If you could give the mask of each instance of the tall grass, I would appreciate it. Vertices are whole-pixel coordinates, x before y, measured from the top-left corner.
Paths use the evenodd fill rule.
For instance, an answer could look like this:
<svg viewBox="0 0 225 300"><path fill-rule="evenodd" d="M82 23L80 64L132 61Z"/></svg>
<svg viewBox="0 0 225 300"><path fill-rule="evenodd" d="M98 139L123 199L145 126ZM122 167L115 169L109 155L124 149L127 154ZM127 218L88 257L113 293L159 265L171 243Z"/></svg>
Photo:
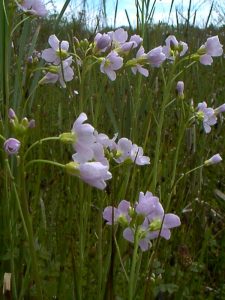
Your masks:
<svg viewBox="0 0 225 300"><path fill-rule="evenodd" d="M28 147L46 137L53 137L70 130L75 119L84 111L88 116L88 122L98 130L112 137L117 132L119 137L126 137L142 147L151 160L150 166L139 167L134 164L114 167L112 171L113 179L108 181L106 190L100 191L65 173L63 169L47 164L30 164L24 171L23 166L35 159L50 160L54 163L67 164L71 159L73 148L53 140L40 142L24 157L26 150L22 148L20 158L14 156L8 157L4 151L2 139L0 153L0 244L0 287L4 285L4 273L11 273L11 288L2 297L12 299L165 299L225 299L224 273L225 269L225 254L224 217L225 207L224 162L216 166L200 168L188 175L189 171L203 164L206 159L219 152L224 158L224 120L222 116L210 134L206 135L200 125L195 122L185 126L192 115L191 106L196 107L199 102L207 101L209 107L219 107L225 100L224 57L216 58L210 68L197 63L187 68L188 63L182 63L175 68L172 63L160 68L151 68L149 77L145 78L138 74L134 76L128 68L118 73L116 81L112 82L99 69L99 65L76 67L76 78L67 84L66 90L56 85L39 85L43 60L31 67L28 59L36 48L39 52L45 48L49 34L56 34L60 40L70 40L71 50L79 51L74 40L74 35L81 40L86 36L92 42L95 33L87 31L74 18L69 21L63 19L63 14L70 1L66 1L60 15L44 20L28 17L17 10L14 2L0 1L0 7L0 69L0 135L7 138L13 135L8 119L8 111L11 106L19 118L35 118L36 126L23 140ZM141 191L150 191L159 198L166 212L173 212L180 216L181 226L173 230L171 240L158 239L153 241L153 247L143 253L131 243L123 239L121 227L106 225L102 217L103 208L110 205L115 206L123 199L129 200L134 206ZM191 0L189 4L186 23L175 26L152 22L157 1L135 1L137 10L137 32L143 36L145 49L151 49L163 43L168 34L175 34L178 40L187 40L191 54L202 45L208 36L219 35L221 43L225 44L224 29L208 25L211 9L204 30L190 25ZM177 99L176 84L179 79L185 82L185 100ZM105 12L108 1L103 1ZM116 23L117 8L114 17Z"/></svg>

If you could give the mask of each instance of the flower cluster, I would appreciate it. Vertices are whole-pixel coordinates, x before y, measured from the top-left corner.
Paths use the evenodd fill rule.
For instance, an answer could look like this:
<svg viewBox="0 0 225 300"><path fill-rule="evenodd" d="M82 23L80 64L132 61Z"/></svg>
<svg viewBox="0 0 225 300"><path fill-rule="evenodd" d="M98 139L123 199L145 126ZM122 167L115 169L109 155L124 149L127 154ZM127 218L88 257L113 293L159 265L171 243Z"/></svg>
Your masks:
<svg viewBox="0 0 225 300"><path fill-rule="evenodd" d="M202 121L205 132L207 133L211 132L211 126L215 125L217 122L217 115L225 111L225 104L223 104L217 108L216 109L210 108L212 107L207 107L207 103L205 101L203 102L198 104L197 109L197 113L196 115L198 120Z"/></svg>
<svg viewBox="0 0 225 300"><path fill-rule="evenodd" d="M21 138L26 134L29 129L31 129L35 127L35 120L31 118L30 122L25 116L20 122L15 112L11 107L8 112L8 115L10 122L12 130L16 137ZM4 151L9 155L13 155L18 154L19 150L20 150L21 144L20 140L11 137L11 138L6 139L4 143Z"/></svg>
<svg viewBox="0 0 225 300"><path fill-rule="evenodd" d="M62 142L72 144L75 151L76 151L72 156L73 161L66 165L66 169L70 174L78 176L84 181L92 186L102 189L106 187L105 181L111 179L112 175L109 171L110 159L112 159L117 163L130 162L139 165L146 165L150 163L149 157L143 155L143 149L126 138L120 138L116 144L117 134L111 139L105 134L97 132L92 125L83 122L87 121L87 116L85 113L81 113L74 123L71 132L62 133L59 137Z"/></svg>
<svg viewBox="0 0 225 300"><path fill-rule="evenodd" d="M47 71L48 69L48 71L45 76L41 79L40 83L42 84L47 83L56 83L58 80L64 89L66 86L66 82L68 82L72 80L74 76L74 72L71 66L72 62L72 56L69 56L68 52L69 46L69 45L68 41L62 41L61 43L55 35L51 35L48 40L48 42L51 47L46 49L42 51L42 55L41 56L48 64Z"/></svg>
<svg viewBox="0 0 225 300"><path fill-rule="evenodd" d="M169 35L165 41L166 45L163 48L163 53L165 54L166 58L170 60L174 60L177 56L184 56L188 50L188 45L184 42L180 41L179 43L174 35Z"/></svg>
<svg viewBox="0 0 225 300"><path fill-rule="evenodd" d="M157 47L146 53L142 45L141 44L143 40L139 35L132 35L128 41L128 33L122 28L117 29L117 30L102 34L98 33L95 37L94 42L94 47L93 51L97 54L107 53L107 56L99 59L101 62L100 68L101 72L106 74L110 80L116 80L116 75L115 71L120 69L123 65L123 61L125 56L130 53L134 49L139 48L136 54L136 58L127 61L126 66L130 66L134 75L138 72L146 77L150 74L147 69L143 68L144 65L150 65L153 67L159 67L163 62L166 58L165 54L162 51L163 48L161 46Z"/></svg>
<svg viewBox="0 0 225 300"><path fill-rule="evenodd" d="M18 7L26 13L37 16L41 17L45 17L47 14L48 13L45 6L43 2L43 0L24 0L19 3L17 2Z"/></svg>
<svg viewBox="0 0 225 300"><path fill-rule="evenodd" d="M152 193L147 191L146 193L140 192L138 201L133 207L127 200L123 200L119 203L118 208L110 206L106 207L103 212L103 217L106 221L108 225L116 224L120 224L124 228L123 233L123 237L130 242L134 242L136 237L140 248L143 251L148 250L151 245L151 240L159 237L160 236L166 239L170 239L171 234L170 229L181 225L180 218L176 215L171 213L165 214L162 206L160 202L158 197L154 196Z"/></svg>
<svg viewBox="0 0 225 300"><path fill-rule="evenodd" d="M74 36L74 45L76 49L76 53L74 53L76 63L78 68L82 67L84 59L92 64L96 62L100 64L100 71L107 76L113 82L116 78L116 72L124 67L130 68L134 75L139 73L146 77L150 76L148 67L158 68L167 60L172 63L177 59L181 58L188 52L188 45L182 41L178 41L174 35L170 35L166 38L164 46L159 46L147 52L142 45L143 40L140 36L135 34L129 37L127 31L122 28L104 33L97 33L92 44L86 39L80 41ZM66 82L72 81L74 74L72 63L74 62L68 52L69 47L69 43L65 41L60 42L55 35L51 35L48 40L50 48L43 50L41 57L49 64L45 69L48 71L39 83L55 83L59 81L62 87L66 88ZM190 56L190 60L198 60L203 64L207 65L212 63L212 57L221 56L223 52L222 46L219 41L218 36L214 36L207 39L206 43L194 54ZM133 59L129 57L133 55Z"/></svg>
<svg viewBox="0 0 225 300"><path fill-rule="evenodd" d="M199 55L199 60L201 64L206 65L210 65L214 62L213 61L212 57L217 57L222 55L223 53L223 47L219 40L218 36L214 36L209 38L208 38L205 44L200 47L197 52Z"/></svg>

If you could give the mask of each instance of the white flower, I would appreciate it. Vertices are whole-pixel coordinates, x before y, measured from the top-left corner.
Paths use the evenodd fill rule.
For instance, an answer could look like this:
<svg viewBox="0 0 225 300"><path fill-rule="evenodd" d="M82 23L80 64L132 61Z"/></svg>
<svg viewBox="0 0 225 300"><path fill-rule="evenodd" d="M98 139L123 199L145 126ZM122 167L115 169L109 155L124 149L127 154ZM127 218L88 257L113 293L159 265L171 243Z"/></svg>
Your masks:
<svg viewBox="0 0 225 300"><path fill-rule="evenodd" d="M59 81L62 87L65 88L66 88L66 82L68 82L72 80L74 75L74 72L70 65L72 64L72 57L68 57L66 60L62 61L62 66L60 65L56 66L56 65L49 66L49 72L41 79L39 83L42 84L55 83L58 81Z"/></svg>
<svg viewBox="0 0 225 300"><path fill-rule="evenodd" d="M44 4L42 0L23 0L21 4L18 4L17 2L18 7L24 11L25 13L29 13L38 16L43 17L47 15L48 11L46 9Z"/></svg>
<svg viewBox="0 0 225 300"><path fill-rule="evenodd" d="M69 48L69 44L68 41L64 41L60 42L56 36L57 35L51 35L48 40L48 42L51 47L42 51L42 53L41 57L46 61L50 63L52 63L56 65L60 64L61 63L59 62L68 57L68 53L67 52Z"/></svg>

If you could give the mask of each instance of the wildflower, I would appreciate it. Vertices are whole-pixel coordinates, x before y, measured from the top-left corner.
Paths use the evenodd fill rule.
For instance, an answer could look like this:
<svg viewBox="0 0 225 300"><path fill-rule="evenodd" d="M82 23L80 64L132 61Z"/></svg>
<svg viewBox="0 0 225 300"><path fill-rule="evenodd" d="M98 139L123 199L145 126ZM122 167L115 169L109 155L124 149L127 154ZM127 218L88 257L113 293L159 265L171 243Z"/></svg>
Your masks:
<svg viewBox="0 0 225 300"><path fill-rule="evenodd" d="M126 42L122 44L119 48L116 48L117 53L121 54L125 54L130 52L134 47L135 49L136 43L137 42L131 41L127 42Z"/></svg>
<svg viewBox="0 0 225 300"><path fill-rule="evenodd" d="M48 40L48 42L51 47L42 51L41 57L46 61L50 63L52 63L56 65L60 64L61 63L59 62L68 57L68 53L69 45L68 41L64 41L60 42L56 36L57 35L51 35Z"/></svg>
<svg viewBox="0 0 225 300"><path fill-rule="evenodd" d="M117 163L121 163L125 161L126 160L131 159L131 155L132 143L129 139L125 138L120 138L118 142L116 148L116 156L115 160Z"/></svg>
<svg viewBox="0 0 225 300"><path fill-rule="evenodd" d="M132 67L131 66L132 73L136 75L137 71L138 72L144 76L147 77L149 76L149 71L145 68L143 68L143 64L147 62L146 59L146 55L144 51L144 47L142 46L141 46L136 55L136 65Z"/></svg>
<svg viewBox="0 0 225 300"><path fill-rule="evenodd" d="M101 63L100 68L101 72L105 74L109 77L109 79L113 81L116 79L116 75L115 70L117 70L121 68L123 64L123 58L118 55L119 54L114 51L112 51L105 57L107 58L103 58Z"/></svg>
<svg viewBox="0 0 225 300"><path fill-rule="evenodd" d="M167 56L163 53L162 49L163 50L162 46L158 46L160 47L157 47L149 51L146 55L147 58L149 62L152 67L160 67L161 64L165 61L166 57Z"/></svg>
<svg viewBox="0 0 225 300"><path fill-rule="evenodd" d="M125 161L129 161L133 162L138 165L143 165L150 164L150 158L146 156L143 155L143 151L142 147L137 146L136 144L132 144L132 143L129 139L125 138L121 138L118 142L114 149L111 150L116 150L116 152L114 160L118 163L122 163Z"/></svg>
<svg viewBox="0 0 225 300"><path fill-rule="evenodd" d="M95 139L96 137L96 142L101 144L104 148L114 149L116 148L116 144L115 141L117 138L118 134L115 134L113 138L112 139L108 139L110 138L105 134L101 133L98 133L95 129L94 133Z"/></svg>
<svg viewBox="0 0 225 300"><path fill-rule="evenodd" d="M201 64L206 65L211 65L213 61L212 57L217 57L222 55L223 53L223 47L219 40L218 36L215 36L208 38L205 44L201 46L197 52L200 55L199 60Z"/></svg>
<svg viewBox="0 0 225 300"><path fill-rule="evenodd" d="M87 123L83 123L87 120L87 116L85 113L81 113L74 123L72 129L72 134L74 135L74 139L73 146L77 153L76 154L73 158L80 163L83 163L93 159L94 153L92 146L96 139L94 135L94 127Z"/></svg>
<svg viewBox="0 0 225 300"><path fill-rule="evenodd" d="M105 189L106 185L105 181L110 179L112 178L112 174L108 171L109 167L104 165L99 162L87 162L79 164L80 163L75 162L71 162L67 164L66 163L65 168L69 174L74 175L78 177L88 184L101 190Z"/></svg>
<svg viewBox="0 0 225 300"><path fill-rule="evenodd" d="M170 229L177 227L181 225L180 218L176 215L171 213L165 214L162 206L158 198L151 193L147 191L146 193L140 192L139 196L139 200L134 209L130 208L130 204L128 201L124 200L119 204L118 209L110 206L105 208L103 212L103 217L109 225L116 223L127 226L123 232L123 237L128 241L133 243L136 236L138 244L142 251L146 251L151 245L151 240L159 237L160 236L168 240L171 236L171 232Z"/></svg>
<svg viewBox="0 0 225 300"><path fill-rule="evenodd" d="M217 122L217 118L216 116L213 108L208 108L206 102L201 102L203 103L199 103L197 108L198 108L197 118L203 121L203 126L206 133L209 133L211 130L211 126L216 124Z"/></svg>
<svg viewBox="0 0 225 300"><path fill-rule="evenodd" d="M133 48L136 48L137 47L142 43L143 39L144 38L142 38L138 35L135 34L131 36L129 41L131 42L135 42L133 46Z"/></svg>
<svg viewBox="0 0 225 300"><path fill-rule="evenodd" d="M42 17L45 17L47 14L48 13L42 0L23 0L21 4L17 3L18 7L24 11L26 13L30 13L30 14Z"/></svg>
<svg viewBox="0 0 225 300"><path fill-rule="evenodd" d="M214 110L215 115L217 115L225 111L225 104L223 104L221 105L215 109Z"/></svg>
<svg viewBox="0 0 225 300"><path fill-rule="evenodd" d="M165 41L166 42L166 46L163 47L162 51L168 59L174 60L175 56L179 55L180 56L184 56L188 49L188 45L184 42L180 41L179 43L174 35L170 35L170 37L169 35Z"/></svg>
<svg viewBox="0 0 225 300"><path fill-rule="evenodd" d="M183 94L184 90L184 82L182 81L178 81L177 84L176 88L178 95L179 98L184 99L184 92Z"/></svg>
<svg viewBox="0 0 225 300"><path fill-rule="evenodd" d="M110 206L106 207L103 212L103 218L108 222L105 224L112 225L114 222L114 224L119 223L126 226L128 225L131 219L130 215L129 217L130 202L126 201L127 200L123 200L119 203L118 208L117 208Z"/></svg>
<svg viewBox="0 0 225 300"><path fill-rule="evenodd" d="M204 162L205 165L208 166L213 164L217 164L221 162L222 160L221 156L219 155L221 154L216 154L214 155L209 159Z"/></svg>
<svg viewBox="0 0 225 300"><path fill-rule="evenodd" d="M111 44L111 39L109 35L105 33L101 34L102 33L97 33L97 34L94 39L95 45L95 49L100 52L104 52L108 49Z"/></svg>
<svg viewBox="0 0 225 300"><path fill-rule="evenodd" d="M139 239L138 244L141 249L143 252L148 250L151 246L152 245L150 241L149 233L147 229L147 225L146 222L142 224L144 225L139 226L139 227L137 230L137 234ZM123 238L132 243L134 243L134 229L127 227L123 232Z"/></svg>
<svg viewBox="0 0 225 300"><path fill-rule="evenodd" d="M14 138L11 138L7 139L4 143L4 149L7 154L12 155L17 154L19 150L21 145L20 141Z"/></svg>
<svg viewBox="0 0 225 300"><path fill-rule="evenodd" d="M143 192L140 192L139 196L139 200L135 208L135 212L136 210L137 214L141 214L145 216L147 216L151 214L151 212L156 211L159 215L163 215L163 210L162 206L159 202L159 198L153 195L151 192L148 191L144 194Z"/></svg>
<svg viewBox="0 0 225 300"><path fill-rule="evenodd" d="M119 47L121 45L127 41L128 37L128 33L122 28L120 28L114 31L108 32L109 37L110 36L115 48Z"/></svg>
<svg viewBox="0 0 225 300"><path fill-rule="evenodd" d="M143 155L143 148L138 146L135 144L133 144L131 150L131 152L130 157L133 162L135 162L135 164L140 165L145 165L150 164L150 158L146 156Z"/></svg>
<svg viewBox="0 0 225 300"><path fill-rule="evenodd" d="M39 83L42 84L49 83L53 83L53 84L59 81L62 87L65 88L66 88L66 82L68 82L72 80L74 75L74 72L70 65L72 64L72 57L68 57L66 60L62 61L62 67L61 65L55 66L53 65L49 67L49 72L41 79Z"/></svg>
<svg viewBox="0 0 225 300"><path fill-rule="evenodd" d="M35 120L33 119L32 118L29 122L28 127L31 128L35 128L36 124L35 125Z"/></svg>

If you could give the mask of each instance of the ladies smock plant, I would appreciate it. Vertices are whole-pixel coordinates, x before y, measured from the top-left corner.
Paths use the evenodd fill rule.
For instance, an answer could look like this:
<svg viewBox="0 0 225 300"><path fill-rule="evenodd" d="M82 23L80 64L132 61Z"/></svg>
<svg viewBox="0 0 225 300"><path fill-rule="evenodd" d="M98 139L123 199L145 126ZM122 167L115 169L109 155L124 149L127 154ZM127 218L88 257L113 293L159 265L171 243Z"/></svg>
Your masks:
<svg viewBox="0 0 225 300"><path fill-rule="evenodd" d="M7 139L4 143L4 149L6 153L10 155L14 155L18 153L21 145L20 141L14 138L11 138Z"/></svg>
<svg viewBox="0 0 225 300"><path fill-rule="evenodd" d="M62 60L62 64L58 65L53 65L48 67L47 69L49 72L39 81L39 85L40 84L52 83L53 84L59 81L62 87L65 88L66 88L66 82L68 82L72 80L74 76L74 72L71 66L72 62L72 57L69 57L63 61Z"/></svg>
<svg viewBox="0 0 225 300"><path fill-rule="evenodd" d="M186 55L189 46L172 35L166 38L164 46L159 45L151 49L144 49L142 37L136 34L129 36L128 31L122 28L104 33L97 33L93 40L70 38L71 48L69 53L69 41L60 41L54 33L48 37L49 47L39 52L33 51L39 29L39 25L31 39L26 39L30 24L33 19L30 15L45 16L47 12L43 1L24 0L17 3L19 8L29 16L21 15L18 24L10 19L12 14L7 11L16 6L5 5L3 41L10 37L10 42L15 39L15 48L7 55L7 46L2 52L6 57L2 81L4 88L0 103L3 109L1 113L0 134L2 159L0 184L3 188L3 221L5 239L1 255L6 261L1 267L12 271L12 299L31 297L40 300L55 297L90 298L96 290L100 293L99 298L121 298L136 299L136 285L145 281L145 286L142 290L153 289L150 281L156 259L163 259L169 251L160 252L161 239L170 240L172 229L181 225L180 217L173 213L168 213L175 203L175 209L181 212L186 185L181 193L178 189L182 179L191 173L222 161L219 153L204 161L205 154L201 151L195 151L195 159L199 156L201 165L189 170L189 164L181 163L180 158L188 159L188 151L183 139L190 132L195 136L196 128L192 127L197 119L201 122L206 133L210 132L212 125L216 124L218 115L225 111L225 103L216 108L207 107L206 102L199 103L196 110L185 101L178 101L184 98L184 82L180 78L188 78L187 70L199 62L209 66L212 62L212 57L221 56L223 52L218 36L208 38L205 44L193 54ZM35 127L35 120L19 116L26 111L34 111L38 125L48 122L39 122L46 107L32 106L36 91L40 87L36 84L39 74L33 77L33 73L41 70L44 75L39 84L58 82L64 89L69 81L70 88L59 93L66 95L70 92L70 110L67 116L60 102L58 112L63 121L75 111L78 117L68 131L55 136L41 138L42 128L30 138L30 130ZM84 112L90 95L91 103L88 109L95 123L101 121L101 126L107 125L112 137L95 129L87 120L87 116ZM139 184L148 187L153 192L140 193L137 202L122 201L115 207L116 198L123 199L136 192ZM121 100L106 103L106 107L98 102L104 92L122 96ZM43 163L59 168L72 176L62 179L63 172L47 172L39 167ZM108 84L105 79L98 87L100 76L113 81L121 79L125 74L125 78L112 90L114 83ZM165 210L156 195L156 191L165 198ZM142 148L153 154L153 167L149 167L151 161ZM145 291L141 291L140 299L154 298ZM123 284L118 262L119 261L127 281ZM79 91L79 101L73 102L74 89ZM14 65L18 65L18 74L10 76ZM55 24L55 30L61 29L60 15ZM99 272L93 271L89 264L99 265ZM144 33L145 21L141 20L139 30ZM15 32L21 33L21 40L17 45ZM108 120L104 115L106 110L113 124L106 124ZM43 144L54 142L53 147L41 148ZM200 195L202 186L207 186L200 183L195 191ZM129 133L132 140L120 135L124 132ZM143 140L143 147L137 145L135 139ZM48 233L52 234L51 243L46 243ZM129 73L138 75L138 79L130 78ZM120 287L126 287L124 294L120 294ZM7 111L11 104L18 112L18 116L12 108ZM84 291L90 284L90 279L92 284L89 292ZM147 77L151 74L151 80L142 78L139 74ZM63 143L67 145L58 148L56 143ZM185 225L177 240L185 233ZM27 54L25 43L31 46ZM119 274L119 284L113 274ZM86 184L99 190L87 189ZM7 63L15 63L7 70ZM68 150L64 152L66 146L71 150L68 158ZM53 193L48 193L52 185L54 189ZM148 168L145 174L139 169ZM117 240L122 228L122 238ZM64 284L68 277L71 284ZM185 156L180 152L183 146ZM10 84L15 77L15 85ZM102 216L107 225L102 224ZM66 0L64 8L70 2ZM163 262L168 265L170 259ZM56 108L48 111L54 113ZM113 128L119 132L114 134ZM153 140L148 136L153 134ZM44 157L50 154L50 159ZM61 272L66 267L67 272ZM175 97L175 84L177 93ZM105 100L110 101L111 96ZM52 223L47 226L50 219Z"/></svg>
<svg viewBox="0 0 225 300"><path fill-rule="evenodd" d="M208 38L205 44L200 47L197 52L200 55L199 60L201 64L206 65L210 65L214 62L213 61L212 57L218 57L222 55L223 53L223 46L220 42L218 36L214 36L209 38Z"/></svg>
<svg viewBox="0 0 225 300"><path fill-rule="evenodd" d="M160 236L166 239L170 239L171 235L170 229L177 227L181 225L180 219L177 215L169 213L170 214L165 214L162 206L160 202L158 197L154 196L151 192L145 192L147 193L140 192L138 202L132 208L131 203L125 200L122 200L117 208L110 206L106 207L103 212L103 217L107 222L108 225L117 224L117 223L124 227L126 227L123 232L123 237L127 240L133 243L137 239L137 241L142 251L148 250L151 245L151 240L159 237ZM135 240L135 235L137 238Z"/></svg>
<svg viewBox="0 0 225 300"><path fill-rule="evenodd" d="M19 8L25 12L33 15L41 17L45 17L48 13L48 12L44 4L43 0L23 0L21 1L16 1Z"/></svg>
<svg viewBox="0 0 225 300"><path fill-rule="evenodd" d="M113 51L112 51L102 60L100 68L101 72L105 74L109 77L110 80L114 81L116 78L116 73L115 71L120 69L123 65L123 58L119 56L117 52Z"/></svg>
<svg viewBox="0 0 225 300"><path fill-rule="evenodd" d="M145 49L141 46L143 39L138 35L134 34L128 40L128 32L121 27L116 30L105 33L97 33L92 43L89 43L87 39L79 41L75 38L75 43L76 53L70 53L76 57L73 62L72 58L68 56L69 43L65 41L60 42L54 34L49 37L49 43L51 47L42 51L42 57L47 63L51 63L54 65L47 65L44 69L48 71L44 78L39 83L55 83L59 80L61 86L66 87L65 82L72 81L74 74L72 64L75 61L78 68L86 69L92 67L96 62L100 64L100 69L101 73L106 74L111 81L116 81L116 72L122 69L131 67L133 74L139 73L146 77L149 77L149 71L144 66L150 66L154 68L160 67L166 59L173 62L176 59L180 59L187 60L187 58L182 58L188 50L188 45L181 41L179 43L174 35L168 36L165 42L166 46L159 46L145 53ZM222 55L222 47L217 36L207 39L206 43L194 54L189 56L189 60L200 60L201 64L213 56L218 56ZM130 59L134 53L135 57ZM55 65L59 66L56 69Z"/></svg>
<svg viewBox="0 0 225 300"><path fill-rule="evenodd" d="M141 166L150 164L150 160L149 157L143 155L143 149L126 138L120 138L116 144L117 134L111 139L105 134L97 132L91 124L87 123L83 123L87 120L87 116L85 113L81 113L75 121L71 132L66 132L59 135L59 140L64 143L71 144L76 152L72 155L73 162L66 164L65 167L66 171L70 174L78 177L90 185L103 190L106 186L105 181L111 179L113 175L109 172L110 160L111 159L120 164L124 162L129 163L134 163Z"/></svg>
<svg viewBox="0 0 225 300"><path fill-rule="evenodd" d="M47 62L52 63L56 65L59 65L62 60L67 58L68 57L68 53L69 45L68 41L64 41L60 42L56 36L57 35L51 35L48 40L48 42L51 47L42 51L41 57Z"/></svg>
<svg viewBox="0 0 225 300"><path fill-rule="evenodd" d="M225 111L225 104L222 105L215 109L208 107L207 108L207 104L205 101L201 103L199 103L197 107L198 111L196 115L198 120L202 121L205 132L207 133L211 132L211 126L215 125L217 122L217 115Z"/></svg>

